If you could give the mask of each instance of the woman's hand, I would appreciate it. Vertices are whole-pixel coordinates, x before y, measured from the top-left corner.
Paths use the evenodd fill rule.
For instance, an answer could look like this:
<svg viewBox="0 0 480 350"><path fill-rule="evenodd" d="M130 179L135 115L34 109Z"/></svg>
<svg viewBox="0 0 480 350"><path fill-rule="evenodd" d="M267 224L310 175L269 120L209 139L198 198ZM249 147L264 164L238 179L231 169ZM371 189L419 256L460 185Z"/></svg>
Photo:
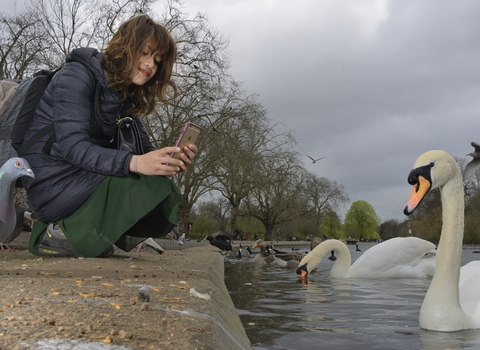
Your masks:
<svg viewBox="0 0 480 350"><path fill-rule="evenodd" d="M183 161L184 165L182 166L181 167L181 172L185 172L187 167L190 165L198 150L198 149L194 144L190 144L183 148L183 149L180 155Z"/></svg>
<svg viewBox="0 0 480 350"><path fill-rule="evenodd" d="M129 165L129 169L131 172L135 172L146 175L153 175L172 176L180 171L185 172L188 165L190 165L197 151L197 146L190 144L182 150L180 147L167 147L147 153L146 154L132 157ZM179 152L182 151L181 156L182 160L175 159L169 156L170 153Z"/></svg>

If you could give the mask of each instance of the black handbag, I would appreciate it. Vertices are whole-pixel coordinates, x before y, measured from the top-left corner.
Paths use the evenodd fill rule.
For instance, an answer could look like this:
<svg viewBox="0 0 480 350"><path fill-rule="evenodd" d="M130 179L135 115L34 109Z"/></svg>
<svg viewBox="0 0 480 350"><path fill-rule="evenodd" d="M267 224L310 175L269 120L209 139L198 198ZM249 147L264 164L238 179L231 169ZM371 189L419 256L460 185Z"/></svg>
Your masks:
<svg viewBox="0 0 480 350"><path fill-rule="evenodd" d="M131 153L136 155L140 155L144 154L143 146L141 140L140 131L138 126L134 119L130 117L125 117L120 119L116 121L117 126L113 140L113 143L116 149L121 150L127 151Z"/></svg>
<svg viewBox="0 0 480 350"><path fill-rule="evenodd" d="M142 144L140 131L135 119L128 117L117 119L113 139L111 141L116 149L127 151L136 155L141 155L145 153ZM94 117L97 122L104 126L112 126L103 117L98 103L94 103ZM100 85L96 81L95 92L95 96L94 101L100 101Z"/></svg>

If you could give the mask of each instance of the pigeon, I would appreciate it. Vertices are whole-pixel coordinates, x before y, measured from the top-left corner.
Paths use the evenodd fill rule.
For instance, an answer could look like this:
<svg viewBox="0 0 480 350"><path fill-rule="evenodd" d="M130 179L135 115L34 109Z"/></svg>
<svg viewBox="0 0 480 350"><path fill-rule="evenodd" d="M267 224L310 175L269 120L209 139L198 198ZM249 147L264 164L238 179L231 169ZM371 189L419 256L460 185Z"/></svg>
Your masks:
<svg viewBox="0 0 480 350"><path fill-rule="evenodd" d="M14 203L14 189L16 180L22 176L28 176L34 178L34 174L26 160L22 158L14 157L6 161L0 169L0 250L4 251L12 249L7 245L20 233L16 233L15 227L17 220L17 216Z"/></svg>
<svg viewBox="0 0 480 350"><path fill-rule="evenodd" d="M183 246L185 243L185 234L183 234L178 238L177 243L178 245Z"/></svg>
<svg viewBox="0 0 480 350"><path fill-rule="evenodd" d="M10 243L16 238L24 231L31 231L31 224L33 220L32 215L34 214L27 205L22 203L16 209L16 221L14 229L10 237L4 242L3 249L6 250L14 250L9 247Z"/></svg>
<svg viewBox="0 0 480 350"><path fill-rule="evenodd" d="M325 157L317 158L319 159L314 159L314 158L308 155L306 155L307 157L311 159L313 164L314 164L318 161L324 158Z"/></svg>
<svg viewBox="0 0 480 350"><path fill-rule="evenodd" d="M467 156L470 156L474 158L465 166L465 168L463 176L463 181L467 180L468 178L474 174L480 164L480 145L474 142L471 142L471 144L474 148L474 152L468 153Z"/></svg>
<svg viewBox="0 0 480 350"><path fill-rule="evenodd" d="M151 238L147 238L146 240L140 243L137 247L137 252L139 252L144 248L147 246L151 248L157 252L158 254L162 254L164 253L164 249Z"/></svg>

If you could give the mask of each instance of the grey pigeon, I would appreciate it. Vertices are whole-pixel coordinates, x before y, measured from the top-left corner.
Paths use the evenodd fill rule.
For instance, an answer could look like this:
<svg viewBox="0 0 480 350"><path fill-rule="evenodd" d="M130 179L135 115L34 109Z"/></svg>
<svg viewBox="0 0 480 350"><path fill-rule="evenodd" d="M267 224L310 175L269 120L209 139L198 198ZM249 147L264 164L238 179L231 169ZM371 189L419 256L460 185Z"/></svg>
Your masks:
<svg viewBox="0 0 480 350"><path fill-rule="evenodd" d="M163 254L164 253L164 249L157 243L151 238L147 238L146 240L140 243L137 247L137 252L139 252L147 246L151 247L154 250L159 254Z"/></svg>
<svg viewBox="0 0 480 350"><path fill-rule="evenodd" d="M185 234L183 234L178 238L177 242L180 246L184 245L186 240L185 238Z"/></svg>
<svg viewBox="0 0 480 350"><path fill-rule="evenodd" d="M14 202L14 193L15 183L18 178L22 176L29 176L33 178L34 174L26 160L22 158L14 157L6 161L0 169L0 251L10 250L8 243L12 241L15 237L13 237L17 218Z"/></svg>
<svg viewBox="0 0 480 350"><path fill-rule="evenodd" d="M468 178L474 174L480 164L480 145L474 142L471 142L471 144L474 148L474 152L468 153L467 156L470 156L474 158L466 165L463 176L463 181L467 180Z"/></svg>
<svg viewBox="0 0 480 350"><path fill-rule="evenodd" d="M33 220L32 215L34 214L26 204L20 204L16 209L16 221L14 229L11 235L7 240L3 242L3 246L0 249L2 248L5 250L12 250L8 245L24 231L31 231L31 223Z"/></svg>

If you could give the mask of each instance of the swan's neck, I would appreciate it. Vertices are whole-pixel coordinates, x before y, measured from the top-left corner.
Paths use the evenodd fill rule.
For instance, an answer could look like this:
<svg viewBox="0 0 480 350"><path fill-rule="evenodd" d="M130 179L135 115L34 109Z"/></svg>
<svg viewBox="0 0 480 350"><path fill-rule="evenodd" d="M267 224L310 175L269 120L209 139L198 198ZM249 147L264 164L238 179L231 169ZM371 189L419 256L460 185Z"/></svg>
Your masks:
<svg viewBox="0 0 480 350"><path fill-rule="evenodd" d="M327 253L329 254L332 250L336 253L337 258L331 270L331 277L340 278L347 277L349 270L351 262L351 257L350 252L346 245L340 241L334 239L330 239L325 241L321 243L316 247L312 251L309 255L311 254L311 259L308 263L308 270L310 271L316 268Z"/></svg>
<svg viewBox="0 0 480 350"><path fill-rule="evenodd" d="M459 298L459 279L461 260L463 238L464 222L464 204L463 185L461 181L461 176L457 176L456 178L448 182L441 190L443 226L440 239L437 250L436 266L436 270L430 286L426 295L420 311L420 326L423 328L445 331L451 331L458 329L465 329L464 322L468 322L468 318L461 308Z"/></svg>

